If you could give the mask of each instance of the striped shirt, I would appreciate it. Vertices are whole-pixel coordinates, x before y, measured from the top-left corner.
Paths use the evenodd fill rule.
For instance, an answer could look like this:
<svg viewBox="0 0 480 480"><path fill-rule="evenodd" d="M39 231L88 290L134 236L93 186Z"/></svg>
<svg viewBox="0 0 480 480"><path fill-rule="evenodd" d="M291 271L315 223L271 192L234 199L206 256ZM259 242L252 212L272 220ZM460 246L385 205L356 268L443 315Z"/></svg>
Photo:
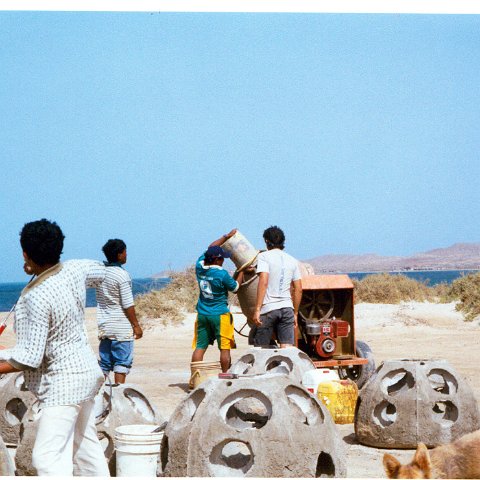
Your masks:
<svg viewBox="0 0 480 480"><path fill-rule="evenodd" d="M105 280L96 288L97 308L98 335L99 339L106 338L119 341L126 341L133 340L133 329L127 317L123 310L135 305L134 304L132 289L132 283L128 272L119 266L107 266L106 271Z"/></svg>
<svg viewBox="0 0 480 480"><path fill-rule="evenodd" d="M16 346L2 352L2 357L15 367L24 371L25 381L28 389L36 395L42 407L76 404L95 397L103 382L103 376L96 357L88 341L84 321L84 313L86 298L86 287L95 287L104 279L106 267L101 263L88 260L73 260L58 264L41 274L25 288L16 306L14 327L17 339Z"/></svg>

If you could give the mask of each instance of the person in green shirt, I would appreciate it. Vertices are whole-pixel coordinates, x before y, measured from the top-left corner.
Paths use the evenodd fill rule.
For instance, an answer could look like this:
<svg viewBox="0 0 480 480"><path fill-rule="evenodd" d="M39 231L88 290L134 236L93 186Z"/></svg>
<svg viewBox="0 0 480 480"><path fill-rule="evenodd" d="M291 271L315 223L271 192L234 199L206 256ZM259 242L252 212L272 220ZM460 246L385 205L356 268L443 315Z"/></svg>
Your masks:
<svg viewBox="0 0 480 480"><path fill-rule="evenodd" d="M236 293L243 281L243 271L238 273L236 280L223 267L224 259L230 257L229 253L221 248L221 244L234 235L237 230L233 229L232 231L211 243L208 248L198 259L196 265L196 276L200 292L196 308L197 316L192 347L194 351L192 355L192 362L202 361L206 350L216 339L220 354L220 361L222 372L226 372L231 364L230 350L237 347L235 346L233 317L228 306L228 291Z"/></svg>

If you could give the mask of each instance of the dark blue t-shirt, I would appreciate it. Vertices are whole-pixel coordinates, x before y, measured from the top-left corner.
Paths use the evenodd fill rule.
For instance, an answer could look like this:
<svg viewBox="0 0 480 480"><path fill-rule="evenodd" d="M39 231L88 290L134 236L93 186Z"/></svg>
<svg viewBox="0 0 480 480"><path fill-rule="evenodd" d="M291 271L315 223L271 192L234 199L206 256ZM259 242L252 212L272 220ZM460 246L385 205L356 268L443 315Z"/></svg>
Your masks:
<svg viewBox="0 0 480 480"><path fill-rule="evenodd" d="M204 315L219 315L229 312L228 303L228 291L235 292L238 288L238 283L232 278L228 272L221 267L216 265L204 266L204 254L197 259L196 268L196 275L200 291L199 298L196 309L198 313Z"/></svg>

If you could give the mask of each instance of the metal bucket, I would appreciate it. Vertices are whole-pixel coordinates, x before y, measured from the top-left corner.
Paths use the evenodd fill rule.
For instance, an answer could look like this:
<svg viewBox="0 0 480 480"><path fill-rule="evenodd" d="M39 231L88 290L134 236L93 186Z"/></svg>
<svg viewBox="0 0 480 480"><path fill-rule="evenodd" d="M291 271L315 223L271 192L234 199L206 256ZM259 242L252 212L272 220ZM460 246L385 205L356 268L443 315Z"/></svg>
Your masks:
<svg viewBox="0 0 480 480"><path fill-rule="evenodd" d="M221 246L222 248L230 253L232 261L239 270L252 264L259 252L238 230L234 235L225 241Z"/></svg>

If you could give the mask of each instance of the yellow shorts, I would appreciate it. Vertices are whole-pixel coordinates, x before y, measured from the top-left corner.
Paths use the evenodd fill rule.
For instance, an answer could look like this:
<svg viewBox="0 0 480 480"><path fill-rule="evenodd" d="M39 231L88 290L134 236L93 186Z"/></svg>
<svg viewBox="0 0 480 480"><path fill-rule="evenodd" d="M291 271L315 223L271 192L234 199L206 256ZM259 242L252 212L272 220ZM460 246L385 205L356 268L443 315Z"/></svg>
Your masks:
<svg viewBox="0 0 480 480"><path fill-rule="evenodd" d="M209 345L212 345L216 339L218 347L222 350L229 350L236 347L234 336L234 328L233 317L231 313L227 313L219 315L204 315L198 314L195 324L194 336L192 344L192 349L207 349Z"/></svg>

